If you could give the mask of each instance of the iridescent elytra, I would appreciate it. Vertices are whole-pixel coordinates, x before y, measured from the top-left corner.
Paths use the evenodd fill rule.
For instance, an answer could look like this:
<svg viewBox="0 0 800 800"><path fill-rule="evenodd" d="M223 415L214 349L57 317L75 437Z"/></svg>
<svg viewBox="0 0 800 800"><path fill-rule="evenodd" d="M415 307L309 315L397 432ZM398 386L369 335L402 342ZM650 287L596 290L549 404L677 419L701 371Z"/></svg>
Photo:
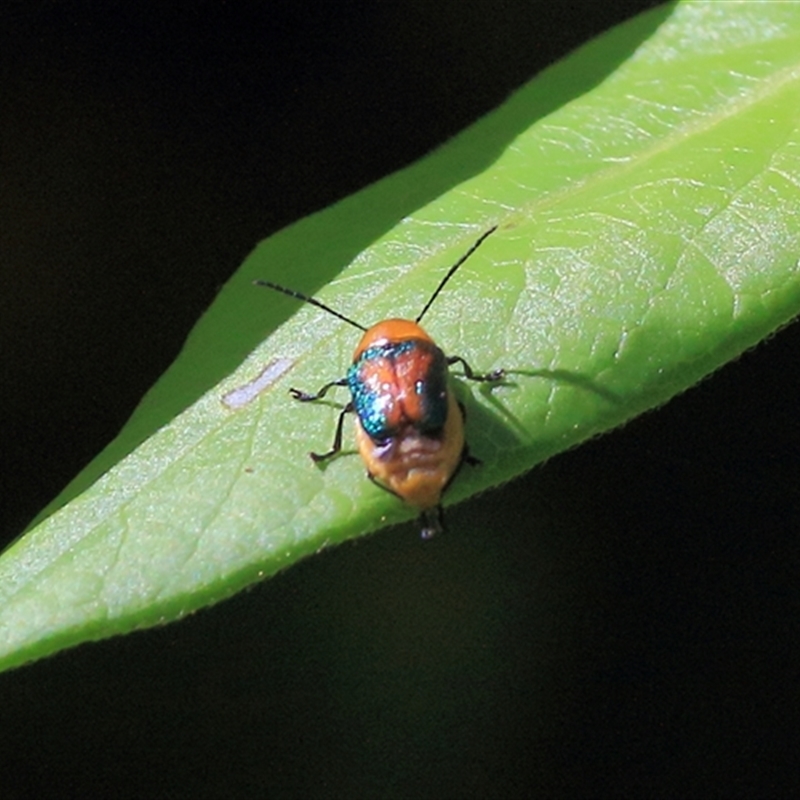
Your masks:
<svg viewBox="0 0 800 800"><path fill-rule="evenodd" d="M415 320L392 318L367 327L338 312L315 298L266 280L254 282L318 307L364 332L345 377L327 383L313 394L292 388L289 393L300 402L312 402L324 397L332 387L349 387L351 398L339 414L332 447L325 453L309 453L314 462L327 461L341 451L344 417L355 411L355 434L358 450L366 466L368 479L420 511L419 523L422 537L427 539L444 529L441 497L464 463L477 464L478 460L469 454L464 431L465 409L455 398L449 383L449 366L460 363L465 379L482 382L497 382L505 376L502 368L480 375L460 356L447 356L419 323L447 283L460 267L498 227L494 226L482 234L445 274Z"/></svg>

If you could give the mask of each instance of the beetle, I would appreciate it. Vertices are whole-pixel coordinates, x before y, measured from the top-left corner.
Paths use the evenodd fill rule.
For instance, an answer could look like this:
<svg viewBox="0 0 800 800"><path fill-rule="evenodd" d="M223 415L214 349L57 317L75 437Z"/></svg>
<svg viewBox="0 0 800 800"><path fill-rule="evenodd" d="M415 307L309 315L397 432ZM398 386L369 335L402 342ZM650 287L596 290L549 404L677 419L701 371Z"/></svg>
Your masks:
<svg viewBox="0 0 800 800"><path fill-rule="evenodd" d="M318 307L364 332L345 377L327 383L313 394L292 388L288 391L299 402L311 402L322 399L332 387L349 387L351 398L339 415L331 449L322 454L311 452L310 456L315 463L324 462L341 452L344 417L355 411L355 435L358 450L367 468L367 477L374 483L420 511L419 524L424 540L444 529L442 496L464 463L477 464L481 462L469 454L464 432L465 410L448 385L449 367L459 363L468 381L497 382L504 377L504 370L499 369L483 374L476 373L461 356L446 356L419 323L449 280L461 266L498 227L493 225L448 270L415 320L394 318L366 327L314 298L267 280L255 280L254 284L272 289Z"/></svg>

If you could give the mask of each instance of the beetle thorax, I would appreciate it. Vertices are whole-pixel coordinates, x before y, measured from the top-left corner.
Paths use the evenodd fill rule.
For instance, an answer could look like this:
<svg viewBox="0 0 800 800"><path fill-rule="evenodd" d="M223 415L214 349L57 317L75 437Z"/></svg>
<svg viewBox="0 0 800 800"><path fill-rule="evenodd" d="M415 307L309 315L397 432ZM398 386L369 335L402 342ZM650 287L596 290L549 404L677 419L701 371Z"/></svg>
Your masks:
<svg viewBox="0 0 800 800"><path fill-rule="evenodd" d="M363 335L354 353L354 362L365 350L370 347L389 342L396 342L409 339L416 339L433 343L433 340L425 330L415 321L403 319L387 319L372 326Z"/></svg>

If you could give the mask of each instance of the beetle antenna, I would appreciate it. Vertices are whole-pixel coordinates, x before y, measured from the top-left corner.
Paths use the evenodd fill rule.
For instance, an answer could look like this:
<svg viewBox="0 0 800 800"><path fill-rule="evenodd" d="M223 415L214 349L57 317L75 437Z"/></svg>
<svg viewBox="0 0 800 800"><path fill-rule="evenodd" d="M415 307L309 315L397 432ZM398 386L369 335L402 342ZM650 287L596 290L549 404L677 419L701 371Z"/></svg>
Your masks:
<svg viewBox="0 0 800 800"><path fill-rule="evenodd" d="M315 298L266 280L262 280L258 279L253 281L254 285L270 288L277 291L315 306L329 313L355 327L363 331L367 331L367 328L321 302Z"/></svg>
<svg viewBox="0 0 800 800"><path fill-rule="evenodd" d="M495 231L499 226L495 225L481 235L465 254L462 255L459 259L448 271L429 299L425 306L415 321L419 323L439 294L452 276L469 257L474 253L487 237Z"/></svg>

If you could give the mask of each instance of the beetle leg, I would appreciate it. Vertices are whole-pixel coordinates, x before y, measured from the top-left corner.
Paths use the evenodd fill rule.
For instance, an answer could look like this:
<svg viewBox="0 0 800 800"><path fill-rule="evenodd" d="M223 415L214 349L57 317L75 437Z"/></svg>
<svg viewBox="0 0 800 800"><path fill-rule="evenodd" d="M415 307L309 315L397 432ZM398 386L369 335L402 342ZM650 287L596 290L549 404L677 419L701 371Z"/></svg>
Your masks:
<svg viewBox="0 0 800 800"><path fill-rule="evenodd" d="M436 534L446 531L443 508L441 503L431 509L427 509L422 511L419 518L421 537L426 540L431 538ZM444 494L460 471L461 466L465 463L473 466L482 464L481 460L469 454L468 446L465 443L459 464L441 491ZM462 414L465 413L462 406Z"/></svg>
<svg viewBox="0 0 800 800"><path fill-rule="evenodd" d="M327 452L323 454L319 454L312 452L309 454L311 458L316 464L332 457L339 453L341 449L343 426L345 415L355 410L351 401L343 409L340 414L338 420L333 444L331 449Z"/></svg>
<svg viewBox="0 0 800 800"><path fill-rule="evenodd" d="M338 380L327 383L317 392L313 394L303 392L294 388L290 388L289 391L293 398L302 402L308 402L317 400L323 398L330 389L335 386L347 386L348 384L347 378L343 378Z"/></svg>
<svg viewBox="0 0 800 800"><path fill-rule="evenodd" d="M401 500L403 500L403 498L393 490L379 481L371 472L367 471L366 475L369 480L376 486L381 489L391 494Z"/></svg>
<svg viewBox="0 0 800 800"><path fill-rule="evenodd" d="M421 538L426 540L445 530L443 509L440 503L433 508L421 511L418 521ZM403 498L390 488L378 481L372 473L368 471L366 476L374 485L383 490L402 500Z"/></svg>
<svg viewBox="0 0 800 800"><path fill-rule="evenodd" d="M423 510L420 515L419 520L421 538L425 540L429 539L438 533L443 533L445 530L443 510L441 504L429 509Z"/></svg>
<svg viewBox="0 0 800 800"><path fill-rule="evenodd" d="M505 369L498 369L488 373L482 374L475 373L467 362L461 356L451 356L446 359L448 366L460 363L463 367L465 377L470 380L482 382L491 382L500 380L505 376Z"/></svg>
<svg viewBox="0 0 800 800"><path fill-rule="evenodd" d="M462 463L465 463L471 466L477 466L483 464L482 460L470 454L466 446L462 455Z"/></svg>
<svg viewBox="0 0 800 800"><path fill-rule="evenodd" d="M445 488L445 490L455 476L460 468L461 464L466 463L472 466L476 466L482 464L482 461L469 453L468 445L465 443L460 459L459 466ZM466 421L467 414L465 405L460 400L457 403L462 416L462 421Z"/></svg>

